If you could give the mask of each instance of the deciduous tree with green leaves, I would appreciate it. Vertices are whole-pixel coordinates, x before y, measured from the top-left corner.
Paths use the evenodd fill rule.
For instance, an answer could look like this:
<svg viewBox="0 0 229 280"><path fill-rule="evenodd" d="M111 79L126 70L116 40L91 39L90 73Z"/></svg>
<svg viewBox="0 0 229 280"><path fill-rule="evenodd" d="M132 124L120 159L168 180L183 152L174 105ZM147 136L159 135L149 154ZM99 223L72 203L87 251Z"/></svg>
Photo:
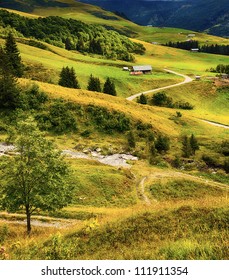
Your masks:
<svg viewBox="0 0 229 280"><path fill-rule="evenodd" d="M38 129L36 125L30 117L28 119L19 123L17 129L17 137L15 141L15 146L18 153L15 156L7 157L1 160L0 171L1 184L0 185L0 198L1 208L2 208L10 212L15 212L22 209L25 213L27 218L27 233L30 234L31 230L31 216L35 211L44 210L53 211L62 208L70 203L72 195L73 188L69 182L70 171L68 166L58 150L56 150L52 142L48 141Z"/></svg>

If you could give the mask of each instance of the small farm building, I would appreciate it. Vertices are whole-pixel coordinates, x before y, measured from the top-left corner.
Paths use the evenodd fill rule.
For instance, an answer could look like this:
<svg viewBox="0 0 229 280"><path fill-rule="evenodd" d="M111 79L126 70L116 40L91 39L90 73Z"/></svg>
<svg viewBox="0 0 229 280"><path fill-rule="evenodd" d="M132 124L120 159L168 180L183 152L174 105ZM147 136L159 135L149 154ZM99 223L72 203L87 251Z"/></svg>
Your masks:
<svg viewBox="0 0 229 280"><path fill-rule="evenodd" d="M132 72L142 72L143 74L147 74L147 73L151 74L152 72L152 66L150 65L144 65L140 66L133 66L132 68Z"/></svg>

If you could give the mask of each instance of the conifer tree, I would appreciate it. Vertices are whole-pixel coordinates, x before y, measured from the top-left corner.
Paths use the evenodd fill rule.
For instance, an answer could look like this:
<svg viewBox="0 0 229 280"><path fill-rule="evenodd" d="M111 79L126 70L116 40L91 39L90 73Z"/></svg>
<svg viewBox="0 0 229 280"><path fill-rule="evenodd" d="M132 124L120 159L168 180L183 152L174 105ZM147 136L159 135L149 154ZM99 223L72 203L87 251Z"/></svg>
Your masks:
<svg viewBox="0 0 229 280"><path fill-rule="evenodd" d="M89 78L88 85L87 89L91 91L101 92L101 84L99 78L93 77L92 73Z"/></svg>
<svg viewBox="0 0 229 280"><path fill-rule="evenodd" d="M17 81L16 77L14 77L10 70L10 68L8 65L8 61L6 53L2 47L0 47L0 108L3 108L14 109L18 106L19 100L19 95L20 93L17 85Z"/></svg>
<svg viewBox="0 0 229 280"><path fill-rule="evenodd" d="M80 86L77 79L75 72L75 71L72 66L72 68L70 68L67 66L68 67L63 67L60 74L59 85L70 88L80 88Z"/></svg>
<svg viewBox="0 0 229 280"><path fill-rule="evenodd" d="M109 77L106 79L105 85L104 83L103 93L104 93L115 96L117 95L115 87L115 85L111 80Z"/></svg>
<svg viewBox="0 0 229 280"><path fill-rule="evenodd" d="M195 136L192 134L189 141L190 141L190 145L192 152L193 155L195 155L196 150L199 150L199 147L198 142Z"/></svg>
<svg viewBox="0 0 229 280"><path fill-rule="evenodd" d="M5 43L5 51L7 59L7 66L12 74L17 77L22 77L23 73L23 69L24 67L21 60L20 53L17 46L16 41L12 33L10 32L7 37Z"/></svg>
<svg viewBox="0 0 229 280"><path fill-rule="evenodd" d="M72 67L70 70L70 82L71 88L75 88L80 89L80 86L78 81L76 75L74 68Z"/></svg>
<svg viewBox="0 0 229 280"><path fill-rule="evenodd" d="M183 156L188 158L189 157L192 155L192 150L189 139L187 136L188 135L185 135L182 142L182 146Z"/></svg>
<svg viewBox="0 0 229 280"><path fill-rule="evenodd" d="M69 72L68 69L69 69L67 65L66 69L64 66L62 69L60 74L59 85L64 86L66 86L68 82L68 77L67 73Z"/></svg>

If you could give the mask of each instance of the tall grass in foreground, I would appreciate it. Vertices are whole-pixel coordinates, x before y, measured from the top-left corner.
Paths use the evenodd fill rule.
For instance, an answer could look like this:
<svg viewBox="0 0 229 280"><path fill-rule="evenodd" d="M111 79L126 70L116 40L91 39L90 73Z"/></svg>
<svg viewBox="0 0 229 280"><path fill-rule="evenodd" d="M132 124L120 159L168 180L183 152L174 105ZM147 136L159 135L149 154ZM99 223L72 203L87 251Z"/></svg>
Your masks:
<svg viewBox="0 0 229 280"><path fill-rule="evenodd" d="M44 235L39 241L35 238L23 243L15 243L5 247L10 259L228 259L229 255L228 238L229 240L229 210L228 206L220 207L197 207L185 204L174 209L154 210L140 210L139 213L133 213L128 217L100 224L99 219L93 219L83 223L80 227L69 230L49 231L49 235ZM130 208L128 211L130 215Z"/></svg>

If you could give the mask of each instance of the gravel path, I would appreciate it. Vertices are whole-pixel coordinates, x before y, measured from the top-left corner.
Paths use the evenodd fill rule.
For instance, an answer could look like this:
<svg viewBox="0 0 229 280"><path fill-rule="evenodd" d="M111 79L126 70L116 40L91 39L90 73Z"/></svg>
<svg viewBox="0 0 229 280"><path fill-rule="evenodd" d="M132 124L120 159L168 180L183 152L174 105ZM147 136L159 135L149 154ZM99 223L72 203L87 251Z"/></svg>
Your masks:
<svg viewBox="0 0 229 280"><path fill-rule="evenodd" d="M218 123L206 120L202 120L204 119L200 120L211 125L224 128L227 129L229 129L229 126L227 125L225 125Z"/></svg>
<svg viewBox="0 0 229 280"><path fill-rule="evenodd" d="M193 79L186 75L184 75L174 71L166 69L164 69L164 71L180 76L184 78L184 81L179 83L163 87L147 91L138 93L131 96L127 98L126 99L130 101L134 100L135 98L140 96L142 94L146 95L144 94L152 93L157 91L166 89L179 86L193 81Z"/></svg>

